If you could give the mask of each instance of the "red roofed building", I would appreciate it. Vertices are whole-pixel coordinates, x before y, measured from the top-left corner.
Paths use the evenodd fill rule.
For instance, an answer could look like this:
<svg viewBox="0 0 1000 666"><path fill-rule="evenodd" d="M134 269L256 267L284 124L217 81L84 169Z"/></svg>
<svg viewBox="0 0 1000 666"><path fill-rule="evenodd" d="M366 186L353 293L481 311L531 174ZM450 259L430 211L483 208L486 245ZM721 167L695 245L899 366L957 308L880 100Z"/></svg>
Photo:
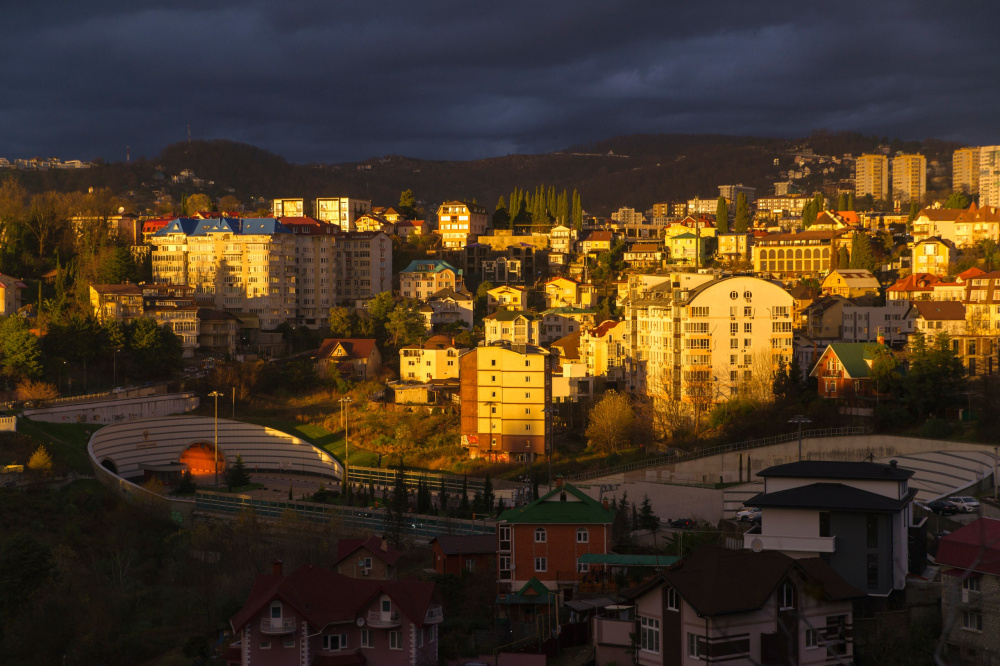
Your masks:
<svg viewBox="0 0 1000 666"><path fill-rule="evenodd" d="M410 579L395 581L355 579L307 564L286 577L278 560L272 573L258 576L244 606L230 621L235 641L227 652L226 659L229 665L256 666L326 666L370 663L391 666L438 662L438 627L444 616L433 583Z"/></svg>
<svg viewBox="0 0 1000 666"><path fill-rule="evenodd" d="M373 535L365 539L341 539L338 543L338 556L334 566L335 572L355 578L369 578L385 580L398 578L397 564L402 554L397 550L389 545L385 537Z"/></svg>
<svg viewBox="0 0 1000 666"><path fill-rule="evenodd" d="M471 573L479 572L491 577L496 570L497 542L496 537L490 533L483 535L443 535L435 538L429 543L434 555L434 569L438 574L460 575L464 571Z"/></svg>
<svg viewBox="0 0 1000 666"><path fill-rule="evenodd" d="M316 358L321 373L329 373L335 369L343 375L365 380L374 379L381 370L382 362L382 355L376 344L375 339L325 339L317 352Z"/></svg>
<svg viewBox="0 0 1000 666"><path fill-rule="evenodd" d="M886 290L886 298L893 300L931 300L933 295L932 285L941 281L938 276L928 273L913 273L899 280Z"/></svg>
<svg viewBox="0 0 1000 666"><path fill-rule="evenodd" d="M947 646L946 663L996 663L1000 658L1000 610L995 602L1000 592L1000 519L981 518L941 538L936 558L942 572L942 613L945 630L944 636Z"/></svg>

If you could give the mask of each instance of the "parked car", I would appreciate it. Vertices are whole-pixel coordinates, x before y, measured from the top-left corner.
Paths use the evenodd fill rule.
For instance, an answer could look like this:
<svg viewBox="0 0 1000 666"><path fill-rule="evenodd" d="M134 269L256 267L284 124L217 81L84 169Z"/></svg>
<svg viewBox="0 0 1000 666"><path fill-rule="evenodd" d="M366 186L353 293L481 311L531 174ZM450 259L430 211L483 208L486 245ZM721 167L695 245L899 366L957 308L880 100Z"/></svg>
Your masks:
<svg viewBox="0 0 1000 666"><path fill-rule="evenodd" d="M976 498L969 496L954 496L948 498L948 501L957 506L962 511L966 513L972 513L978 511L981 506Z"/></svg>
<svg viewBox="0 0 1000 666"><path fill-rule="evenodd" d="M758 507L753 507L736 512L736 519L741 522L759 522L761 517L761 509Z"/></svg>
<svg viewBox="0 0 1000 666"><path fill-rule="evenodd" d="M692 519L686 518L677 519L671 520L669 524L672 528L687 529L693 528L696 526L696 522Z"/></svg>
<svg viewBox="0 0 1000 666"><path fill-rule="evenodd" d="M940 515L953 515L958 513L960 509L956 504L946 500L936 500L927 503L927 508L933 512Z"/></svg>

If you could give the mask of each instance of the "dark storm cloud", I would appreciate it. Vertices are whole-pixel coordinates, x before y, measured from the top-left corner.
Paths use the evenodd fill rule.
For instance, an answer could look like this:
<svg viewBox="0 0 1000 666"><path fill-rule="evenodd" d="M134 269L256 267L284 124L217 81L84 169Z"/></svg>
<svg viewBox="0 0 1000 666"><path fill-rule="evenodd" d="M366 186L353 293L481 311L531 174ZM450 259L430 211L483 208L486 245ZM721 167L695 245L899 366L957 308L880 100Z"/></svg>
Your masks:
<svg viewBox="0 0 1000 666"><path fill-rule="evenodd" d="M996 112L1000 98L1000 55L992 30L998 11L993 5L892 1L853 3L750 2L614 3L592 1L488 3L428 2L144 2L107 0L89 3L22 3L6 10L0 29L0 156L123 157L126 144L137 154L155 155L164 145L185 138L187 124L196 138L228 138L259 145L297 161L343 161L392 153L431 158L465 158L549 150L620 134L643 132L710 132L780 136L803 135L821 127L912 138L938 137L974 143L998 143Z"/></svg>

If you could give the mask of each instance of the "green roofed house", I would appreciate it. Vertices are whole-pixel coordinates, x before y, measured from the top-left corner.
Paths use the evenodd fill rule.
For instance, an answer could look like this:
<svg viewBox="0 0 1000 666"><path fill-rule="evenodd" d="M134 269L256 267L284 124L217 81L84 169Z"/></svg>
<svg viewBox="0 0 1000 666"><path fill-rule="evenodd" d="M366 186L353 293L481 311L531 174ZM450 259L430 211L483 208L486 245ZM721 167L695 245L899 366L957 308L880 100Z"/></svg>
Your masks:
<svg viewBox="0 0 1000 666"><path fill-rule="evenodd" d="M534 611L523 608L524 604L534 605L532 595L526 594L531 585L540 593L536 581L549 591L559 593L559 603L570 600L590 573L590 564L581 558L590 555L607 555L610 549L613 514L607 507L558 477L555 488L530 504L505 511L498 521L498 604L501 614L515 621Z"/></svg>
<svg viewBox="0 0 1000 666"><path fill-rule="evenodd" d="M463 271L442 260L432 259L412 260L406 268L399 273L401 295L406 298L426 298L443 289L448 289L459 291L465 291Z"/></svg>
<svg viewBox="0 0 1000 666"><path fill-rule="evenodd" d="M818 382L818 392L822 397L830 399L848 399L874 396L874 387L870 381L871 370L881 345L869 343L834 343L827 346L810 373L810 377L816 377ZM883 346L887 354L891 352Z"/></svg>

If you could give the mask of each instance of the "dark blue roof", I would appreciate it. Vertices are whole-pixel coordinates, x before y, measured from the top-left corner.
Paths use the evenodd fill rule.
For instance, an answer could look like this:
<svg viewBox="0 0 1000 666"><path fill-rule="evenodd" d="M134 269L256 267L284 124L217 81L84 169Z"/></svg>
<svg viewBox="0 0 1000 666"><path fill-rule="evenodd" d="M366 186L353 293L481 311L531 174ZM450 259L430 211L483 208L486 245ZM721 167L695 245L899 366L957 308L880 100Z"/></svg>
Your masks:
<svg viewBox="0 0 1000 666"><path fill-rule="evenodd" d="M170 222L153 235L162 236L179 233L189 236L202 236L212 233L229 233L247 235L271 235L277 233L292 233L290 229L274 218L258 218L244 219L221 217L205 219L178 218Z"/></svg>

